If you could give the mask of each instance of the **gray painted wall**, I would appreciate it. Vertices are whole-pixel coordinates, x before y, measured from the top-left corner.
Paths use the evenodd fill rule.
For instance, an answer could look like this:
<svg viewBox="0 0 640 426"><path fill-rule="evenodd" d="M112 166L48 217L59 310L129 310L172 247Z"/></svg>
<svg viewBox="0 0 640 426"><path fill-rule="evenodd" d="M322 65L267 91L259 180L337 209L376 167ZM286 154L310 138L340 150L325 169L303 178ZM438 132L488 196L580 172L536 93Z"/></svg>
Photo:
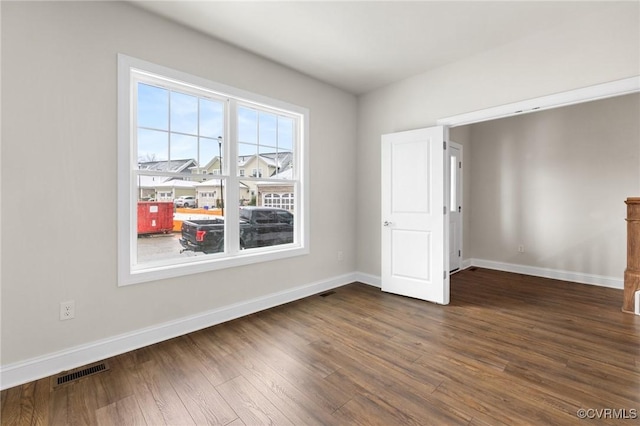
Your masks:
<svg viewBox="0 0 640 426"><path fill-rule="evenodd" d="M318 81L155 16L123 2L2 2L2 365L6 365L151 326L355 271L355 195L356 97ZM118 288L116 280L116 93L118 52L308 108L310 109L311 254L286 260ZM62 322L58 320L59 302L72 299L76 302L76 319ZM337 261L337 250L344 251L344 261Z"/></svg>
<svg viewBox="0 0 640 426"><path fill-rule="evenodd" d="M605 82L640 74L638 3L612 4L611 11L486 52L356 98L328 85L145 12L123 2L1 2L2 27L2 272L1 307L2 365L16 363L170 321L356 271L380 276L380 134L432 125L442 117ZM119 288L116 283L116 53L122 53L311 109L310 147L311 255L297 258ZM76 300L76 320L58 321L59 301ZM470 145L464 156L481 155ZM337 261L337 250L344 251L344 261Z"/></svg>

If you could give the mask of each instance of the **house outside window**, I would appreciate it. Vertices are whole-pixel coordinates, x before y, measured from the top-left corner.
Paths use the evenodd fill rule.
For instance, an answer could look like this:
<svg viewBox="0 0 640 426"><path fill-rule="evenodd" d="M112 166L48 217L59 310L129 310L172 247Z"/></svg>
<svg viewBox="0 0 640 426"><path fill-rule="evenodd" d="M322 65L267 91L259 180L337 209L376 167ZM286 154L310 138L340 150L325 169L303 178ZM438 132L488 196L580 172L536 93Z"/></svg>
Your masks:
<svg viewBox="0 0 640 426"><path fill-rule="evenodd" d="M184 73L119 54L118 69L118 130L119 134L118 167L118 195L119 199L118 246L119 285L124 285L290 257L308 253L307 165L306 150L308 122L308 113L306 109L277 100L263 97ZM177 230L176 220L189 221L196 226L204 226L203 220L214 219L215 228L201 229L217 240L205 241L210 246L186 246L178 241L187 237L179 232L166 238L137 238L143 221L146 230L165 219L136 215L142 182L155 186L173 187L173 191L154 189L159 197L175 196L175 206L198 199L200 207L214 205L215 209L188 210L189 217L173 215L173 223L161 227L165 233L168 225ZM285 184L292 187L291 210L295 212L287 238L249 238L247 227L240 225L240 206L248 204L258 185L265 182L269 184ZM259 162L275 172L270 176L263 173L263 167L252 167L252 176L247 176L239 165L248 160ZM193 179L199 169L217 176L211 180ZM278 176L283 157L292 172L289 176ZM155 164L156 169L140 165ZM290 206L288 201L279 205Z"/></svg>

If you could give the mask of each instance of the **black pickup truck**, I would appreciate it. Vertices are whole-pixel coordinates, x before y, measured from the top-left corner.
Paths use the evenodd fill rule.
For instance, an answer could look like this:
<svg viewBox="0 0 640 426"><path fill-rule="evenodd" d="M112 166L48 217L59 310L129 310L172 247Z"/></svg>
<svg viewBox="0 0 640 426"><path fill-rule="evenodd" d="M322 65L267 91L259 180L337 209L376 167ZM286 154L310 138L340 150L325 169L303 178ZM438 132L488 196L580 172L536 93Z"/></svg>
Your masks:
<svg viewBox="0 0 640 426"><path fill-rule="evenodd" d="M294 215L288 211L283 209L260 207L240 207L240 249L286 244L293 242L293 233ZM179 240L184 250L199 251L209 254L224 251L224 219L218 218L200 220L188 220L183 222L181 229L181 239Z"/></svg>

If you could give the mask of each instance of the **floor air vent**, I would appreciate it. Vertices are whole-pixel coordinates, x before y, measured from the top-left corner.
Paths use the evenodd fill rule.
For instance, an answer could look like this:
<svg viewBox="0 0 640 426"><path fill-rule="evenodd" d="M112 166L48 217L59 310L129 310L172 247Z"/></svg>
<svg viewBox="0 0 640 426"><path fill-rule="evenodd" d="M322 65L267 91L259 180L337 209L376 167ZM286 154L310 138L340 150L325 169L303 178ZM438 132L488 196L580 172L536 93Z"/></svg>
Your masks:
<svg viewBox="0 0 640 426"><path fill-rule="evenodd" d="M63 373L56 377L53 384L53 387L61 386L62 385L73 382L82 378L105 371L109 370L107 363L103 362L100 363Z"/></svg>
<svg viewBox="0 0 640 426"><path fill-rule="evenodd" d="M320 294L320 297L327 297L333 294L335 294L335 291L330 291Z"/></svg>

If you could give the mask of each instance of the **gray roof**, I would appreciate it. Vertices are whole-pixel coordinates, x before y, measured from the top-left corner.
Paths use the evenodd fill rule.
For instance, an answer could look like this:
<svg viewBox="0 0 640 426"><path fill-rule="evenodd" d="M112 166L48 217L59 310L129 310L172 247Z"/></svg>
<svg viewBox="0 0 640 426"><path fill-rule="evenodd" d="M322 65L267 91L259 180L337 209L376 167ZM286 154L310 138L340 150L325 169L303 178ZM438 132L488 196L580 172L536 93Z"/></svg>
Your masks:
<svg viewBox="0 0 640 426"><path fill-rule="evenodd" d="M194 159L178 159L180 160L162 161L150 161L138 163L140 171L162 172L177 173L188 172L189 168L196 164ZM180 178L161 176L157 176L139 175L138 180L139 186L145 188L152 188L161 186L165 188L172 187L188 187L194 185L191 183L187 184L182 182L187 182Z"/></svg>
<svg viewBox="0 0 640 426"><path fill-rule="evenodd" d="M178 159L180 160L163 161L159 161L139 162L139 169L143 170L165 172L181 172L187 169L196 165L195 159Z"/></svg>

